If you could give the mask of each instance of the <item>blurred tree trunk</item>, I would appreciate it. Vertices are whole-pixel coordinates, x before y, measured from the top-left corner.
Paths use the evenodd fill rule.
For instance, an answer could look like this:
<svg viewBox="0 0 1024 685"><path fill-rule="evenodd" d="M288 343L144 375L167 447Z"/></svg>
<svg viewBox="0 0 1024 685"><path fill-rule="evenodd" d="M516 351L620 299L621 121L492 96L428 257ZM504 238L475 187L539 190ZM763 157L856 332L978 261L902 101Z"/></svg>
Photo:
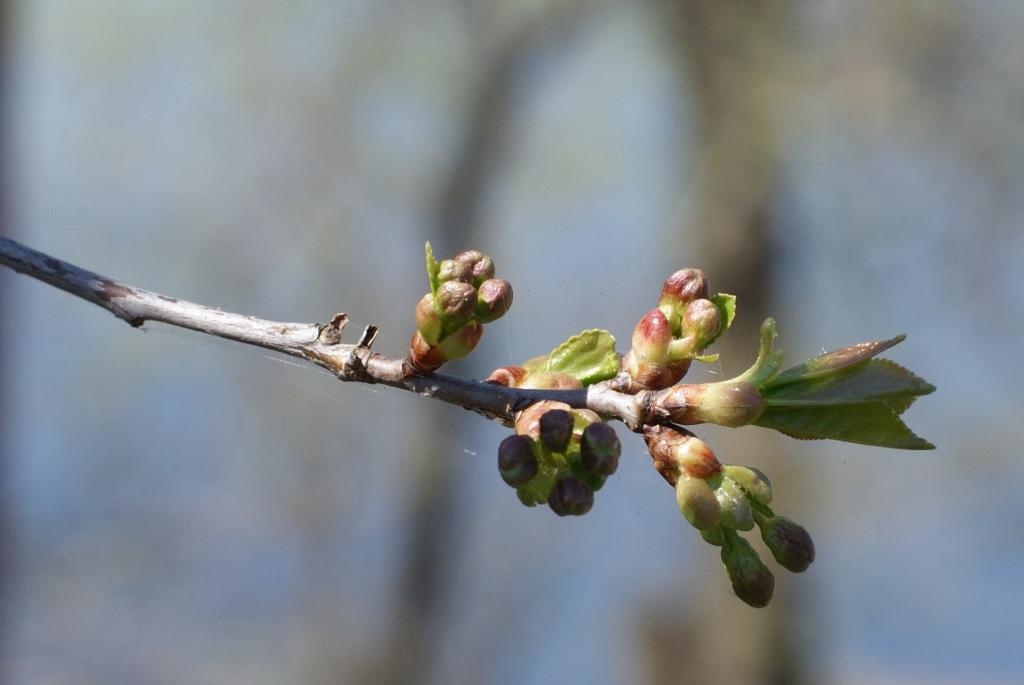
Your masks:
<svg viewBox="0 0 1024 685"><path fill-rule="evenodd" d="M740 311L736 325L715 347L729 366L725 373L739 372L755 357L758 326L769 311L773 278L772 232L773 206L782 181L778 119L784 113L791 74L796 8L794 0L747 0L739 3L714 0L664 0L657 5L664 12L694 116L694 183L690 213L683 222L685 234L695 240L703 268L716 288L737 294ZM779 683L802 682L801 665L791 647L793 617L785 612L790 603L780 600L792 581L778 573L776 599L768 609L754 611L733 597L715 551L707 548L708 577L720 579L701 590L696 604L683 611L658 610L645 619L640 630L649 664L649 682L657 685L682 682ZM723 462L748 463L743 450L751 449L750 434L715 435L712 444ZM765 435L758 435L758 464L777 443ZM772 462L769 473L783 482L786 477L781 464Z"/></svg>
<svg viewBox="0 0 1024 685"><path fill-rule="evenodd" d="M7 651L7 614L11 556L11 532L7 508L10 501L8 490L7 474L9 461L8 426L9 406L5 381L10 365L6 348L6 323L9 319L3 297L4 290L0 287L0 680L3 680L3 664L7 663L5 658ZM11 19L8 2L0 0L0 234L7 233L11 214L8 202L8 161L9 157L8 140L9 131L8 122L10 103L7 95L10 91L9 65L8 53L10 46Z"/></svg>
<svg viewBox="0 0 1024 685"><path fill-rule="evenodd" d="M458 541L452 538L457 516L453 495L459 481L458 461L450 446L451 440L458 441L464 415L451 408L432 403L421 414L422 427L410 433L416 437L408 452L416 457L410 464L412 491L406 524L407 538L391 639L382 646L379 664L371 670L369 682L399 685L432 681L436 676L435 648L436 622L445 605L445 593L458 591L446 585L458 560ZM496 165L502 157L509 124L513 86L526 61L545 48L562 42L567 31L583 16L586 3L573 1L555 2L513 32L494 49L489 50L468 107L463 136L450 173L441 188L432 232L437 238L433 247L440 258L477 245L482 199ZM421 438L436 434L452 436L448 442Z"/></svg>

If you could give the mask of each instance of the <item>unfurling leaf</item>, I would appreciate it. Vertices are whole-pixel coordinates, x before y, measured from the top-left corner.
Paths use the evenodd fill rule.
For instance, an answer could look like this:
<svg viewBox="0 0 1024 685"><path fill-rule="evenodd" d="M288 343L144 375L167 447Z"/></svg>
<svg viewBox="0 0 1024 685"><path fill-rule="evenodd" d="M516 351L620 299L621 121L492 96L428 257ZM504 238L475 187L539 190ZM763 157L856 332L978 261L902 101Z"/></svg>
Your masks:
<svg viewBox="0 0 1024 685"><path fill-rule="evenodd" d="M614 377L619 368L619 356L615 351L615 338L606 330L593 329L584 331L569 338L550 353L547 358L546 370L564 373L574 377L586 386Z"/></svg>

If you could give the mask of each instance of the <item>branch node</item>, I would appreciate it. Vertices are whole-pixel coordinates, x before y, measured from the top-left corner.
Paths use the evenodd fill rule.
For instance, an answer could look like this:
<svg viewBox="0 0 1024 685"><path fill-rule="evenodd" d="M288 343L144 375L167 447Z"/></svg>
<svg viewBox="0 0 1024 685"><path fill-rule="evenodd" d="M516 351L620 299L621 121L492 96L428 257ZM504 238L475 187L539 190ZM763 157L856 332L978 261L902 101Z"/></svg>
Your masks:
<svg viewBox="0 0 1024 685"><path fill-rule="evenodd" d="M322 327L319 336L320 341L325 345L335 345L341 343L341 334L348 322L348 316L344 313L338 313L332 318L328 324Z"/></svg>

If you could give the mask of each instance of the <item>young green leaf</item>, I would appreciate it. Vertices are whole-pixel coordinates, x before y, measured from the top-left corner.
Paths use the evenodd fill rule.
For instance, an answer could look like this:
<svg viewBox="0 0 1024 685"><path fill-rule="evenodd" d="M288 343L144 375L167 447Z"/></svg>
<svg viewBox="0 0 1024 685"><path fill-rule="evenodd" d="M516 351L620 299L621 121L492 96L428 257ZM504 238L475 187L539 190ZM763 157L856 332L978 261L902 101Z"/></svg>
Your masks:
<svg viewBox="0 0 1024 685"><path fill-rule="evenodd" d="M428 241L425 246L425 264L431 293L436 295L440 282L439 274L440 272L440 264L434 257L430 243Z"/></svg>
<svg viewBox="0 0 1024 685"><path fill-rule="evenodd" d="M724 293L720 293L708 299L713 302L719 311L721 324L718 333L707 341L705 345L710 345L727 330L732 324L736 314L736 296Z"/></svg>
<svg viewBox="0 0 1024 685"><path fill-rule="evenodd" d="M607 330L592 329L584 331L569 338L550 353L547 359L546 370L562 372L574 377L586 386L614 377L618 371L620 362L619 356L615 351L615 339Z"/></svg>
<svg viewBox="0 0 1024 685"><path fill-rule="evenodd" d="M770 428L799 439L832 439L875 446L905 449L933 449L934 445L914 434L903 422L891 406L884 401L875 401L854 404L812 405L797 407L769 407L754 423L759 426Z"/></svg>
<svg viewBox="0 0 1024 685"><path fill-rule="evenodd" d="M789 383L811 380L819 377L833 374L841 370L863 362L896 345L905 339L906 335L900 335L888 340L864 342L831 351L798 365L785 370L775 376L765 385L765 389L779 386Z"/></svg>
<svg viewBox="0 0 1024 685"><path fill-rule="evenodd" d="M885 401L900 415L916 397L934 392L934 387L905 368L889 360L881 359L869 359L827 375L812 376L806 380L777 384L776 378L768 382L766 388L762 391L768 407L781 407L814 406Z"/></svg>

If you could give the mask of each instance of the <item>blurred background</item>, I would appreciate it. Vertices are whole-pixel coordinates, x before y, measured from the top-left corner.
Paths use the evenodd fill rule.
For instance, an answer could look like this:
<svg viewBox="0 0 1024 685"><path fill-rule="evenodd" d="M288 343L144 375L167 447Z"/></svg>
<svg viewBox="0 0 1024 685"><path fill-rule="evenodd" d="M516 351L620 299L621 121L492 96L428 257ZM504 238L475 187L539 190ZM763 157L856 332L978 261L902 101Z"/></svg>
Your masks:
<svg viewBox="0 0 1024 685"><path fill-rule="evenodd" d="M702 266L716 289L739 295L739 320L719 346L723 361L690 372L703 381L741 372L753 359L760 320L774 314L791 362L861 340L910 335L890 356L939 386L906 415L910 427L939 446L930 453L789 440L762 429L700 431L724 461L762 467L774 480L777 511L806 524L816 539L819 559L802 577L780 572L770 609L752 610L732 596L716 553L685 522L638 439L625 433L623 463L586 517L569 520L523 506L497 476L495 449L507 430L465 412L400 392L337 382L321 371L254 349L156 325L134 331L102 310L0 268L0 681L13 684L104 683L669 683L1004 684L1024 682L1024 476L1019 433L1024 323L1024 4L1007 0L781 0L242 2L131 0L5 0L0 7L3 82L0 231L31 246L129 283L234 311L285 321L322 322L338 311L382 328L376 350L401 356L412 329L412 307L426 289L422 249L428 239L442 257L471 246L487 251L516 289L515 306L487 332L476 354L446 369L471 378L542 353L582 328L608 327L625 349L635 320L655 303L662 279L681 265Z"/></svg>

